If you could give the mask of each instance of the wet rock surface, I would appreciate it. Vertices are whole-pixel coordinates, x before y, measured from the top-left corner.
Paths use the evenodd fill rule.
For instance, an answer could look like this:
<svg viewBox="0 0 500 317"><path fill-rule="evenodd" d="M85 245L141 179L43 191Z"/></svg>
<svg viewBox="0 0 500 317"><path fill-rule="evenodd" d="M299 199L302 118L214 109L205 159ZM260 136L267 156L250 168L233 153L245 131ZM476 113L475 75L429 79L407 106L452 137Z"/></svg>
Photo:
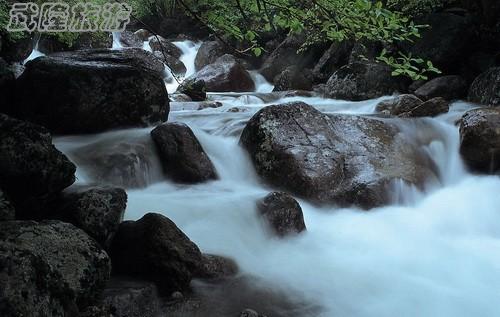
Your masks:
<svg viewBox="0 0 500 317"><path fill-rule="evenodd" d="M273 233L280 237L284 237L288 235L294 235L306 230L302 210L298 202L291 196L282 192L274 192L269 194L257 203L258 210L260 214L271 229Z"/></svg>
<svg viewBox="0 0 500 317"><path fill-rule="evenodd" d="M421 86L415 91L415 95L424 100L427 100L438 97L441 97L447 100L456 100L462 98L466 96L467 88L467 83L461 76L451 75L447 76L438 77L429 81Z"/></svg>
<svg viewBox="0 0 500 317"><path fill-rule="evenodd" d="M165 174L177 182L184 183L197 183L217 179L215 168L191 129L186 125L182 123L166 123L155 128L151 133L152 138L156 145Z"/></svg>
<svg viewBox="0 0 500 317"><path fill-rule="evenodd" d="M198 81L202 80L205 82L206 90L213 92L234 92L253 91L255 88L255 84L247 70L231 55L227 54L218 58L215 62L204 67L186 80L191 81Z"/></svg>
<svg viewBox="0 0 500 317"><path fill-rule="evenodd" d="M301 69L295 66L290 66L281 73L274 78L274 82L275 86L273 91L303 90L307 91L312 89L312 72Z"/></svg>
<svg viewBox="0 0 500 317"><path fill-rule="evenodd" d="M421 187L427 181L436 179L431 160L400 133L397 127L375 118L345 115L326 115L303 103L292 103L266 107L253 116L243 131L240 142L249 153L257 171L261 178L270 184L317 203L323 204L327 203L345 206L353 205L368 209L389 203L392 183L399 180Z"/></svg>
<svg viewBox="0 0 500 317"><path fill-rule="evenodd" d="M460 149L461 154L468 167L475 172L488 174L489 173L498 173L500 170L500 109L496 108L479 108L467 112L463 117L460 124L460 136L461 140Z"/></svg>
<svg viewBox="0 0 500 317"><path fill-rule="evenodd" d="M76 166L63 154L54 147L51 136L47 130L40 126L12 118L6 115L0 114L0 185L12 200L17 210L18 217L23 218L38 217L39 209L61 191L72 184L75 180Z"/></svg>
<svg viewBox="0 0 500 317"><path fill-rule="evenodd" d="M215 62L219 58L230 51L224 46L224 44L217 40L209 41L203 42L199 49L195 59L195 69L199 70L206 66L211 64Z"/></svg>
<svg viewBox="0 0 500 317"><path fill-rule="evenodd" d="M7 317L22 316L51 316L76 315L79 310L83 310L96 301L109 277L111 268L108 256L97 244L82 231L69 224L56 221L47 221L39 223L28 221L8 221L0 223L0 314Z"/></svg>
<svg viewBox="0 0 500 317"><path fill-rule="evenodd" d="M166 120L168 115L169 107L168 97L164 83L159 74L157 67L163 72L163 65L160 61L158 67L152 59L143 58L148 53L133 53L131 49L118 51L108 50L91 50L59 53L39 58L28 63L25 71L18 80L17 105L8 112L15 115L43 125L53 132L60 134L93 133L123 127L140 127Z"/></svg>

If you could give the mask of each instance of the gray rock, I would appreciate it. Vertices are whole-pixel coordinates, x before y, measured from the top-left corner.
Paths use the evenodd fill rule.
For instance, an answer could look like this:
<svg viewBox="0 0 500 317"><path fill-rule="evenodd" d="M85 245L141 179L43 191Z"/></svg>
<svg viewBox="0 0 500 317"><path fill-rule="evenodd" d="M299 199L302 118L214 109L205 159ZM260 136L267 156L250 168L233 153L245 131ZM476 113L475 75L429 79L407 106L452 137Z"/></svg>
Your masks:
<svg viewBox="0 0 500 317"><path fill-rule="evenodd" d="M186 183L197 183L217 179L215 168L191 129L187 125L180 123L166 123L155 128L151 133L152 138L156 145L165 174L177 182Z"/></svg>
<svg viewBox="0 0 500 317"><path fill-rule="evenodd" d="M300 102L266 107L258 112L250 119L241 136L240 143L248 151L258 173L267 183L319 204L332 203L343 206L355 205L367 209L390 203L391 186L398 179L421 188L427 180L437 180L431 159L402 134L397 127L376 118L346 115L326 115L306 104Z"/></svg>
<svg viewBox="0 0 500 317"><path fill-rule="evenodd" d="M273 91L278 91L301 90L308 91L312 90L312 74L310 70L301 69L296 66L290 66L281 73L275 77L273 82L275 86Z"/></svg>
<svg viewBox="0 0 500 317"><path fill-rule="evenodd" d="M470 101L488 106L500 106L500 67L494 67L483 73L476 78L469 89L468 98Z"/></svg>
<svg viewBox="0 0 500 317"><path fill-rule="evenodd" d="M182 50L170 41L160 36L156 37L157 36L153 36L149 42L149 44L151 48L154 52L158 52L165 53L165 55L168 55L174 58L178 59L180 58L182 54Z"/></svg>
<svg viewBox="0 0 500 317"><path fill-rule="evenodd" d="M120 223L123 219L127 201L127 194L123 189L110 187L79 187L71 188L63 192L60 197L55 203L55 210L51 211L50 218L56 219L71 223L77 227L83 230L103 246L107 246L109 241L117 230Z"/></svg>
<svg viewBox="0 0 500 317"><path fill-rule="evenodd" d="M332 98L358 101L380 97L386 95L391 95L396 92L404 92L406 89L404 81L399 77L395 77L391 75L391 70L389 66L373 62L365 61L360 62L355 62L348 65L344 66L338 70L331 76L326 85L325 92L326 96Z"/></svg>
<svg viewBox="0 0 500 317"><path fill-rule="evenodd" d="M463 117L460 124L460 135L461 141L460 148L460 152L465 162L470 169L476 172L486 174L500 172L500 108L481 108L468 111Z"/></svg>
<svg viewBox="0 0 500 317"><path fill-rule="evenodd" d="M274 233L280 237L283 237L300 233L306 230L302 210L298 202L294 198L287 194L282 192L274 192L269 194L257 203L259 213L262 216Z"/></svg>
<svg viewBox="0 0 500 317"><path fill-rule="evenodd" d="M195 66L196 70L200 70L206 66L214 63L217 59L225 54L229 53L229 51L224 44L217 40L212 41L207 41L202 44L199 49L195 59Z"/></svg>
<svg viewBox="0 0 500 317"><path fill-rule="evenodd" d="M419 97L424 100L427 100L438 97L441 97L447 100L454 100L459 99L465 97L467 89L467 83L462 77L454 75L438 77L429 81L420 87L415 91L415 95Z"/></svg>
<svg viewBox="0 0 500 317"><path fill-rule="evenodd" d="M253 80L248 72L232 55L227 54L220 57L213 63L202 68L196 73L188 78L187 81L198 81L203 80L205 83L206 91L215 92L239 92L252 91L256 88Z"/></svg>
<svg viewBox="0 0 500 317"><path fill-rule="evenodd" d="M119 33L119 40L121 44L125 47L129 47L142 48L143 46L143 40L136 34L130 31L124 31Z"/></svg>
<svg viewBox="0 0 500 317"><path fill-rule="evenodd" d="M393 99L383 101L379 103L376 107L376 111L397 116L417 107L423 103L423 101L417 97L413 95L409 94L404 94L398 96Z"/></svg>
<svg viewBox="0 0 500 317"><path fill-rule="evenodd" d="M39 223L28 221L9 221L0 223L0 315L6 317L29 316L54 316L76 315L77 311L95 303L109 277L111 264L107 254L90 238L82 231L70 224L54 221L47 221Z"/></svg>
<svg viewBox="0 0 500 317"><path fill-rule="evenodd" d="M14 220L15 218L15 210L12 204L4 192L0 189L0 221L5 221Z"/></svg>
<svg viewBox="0 0 500 317"><path fill-rule="evenodd" d="M236 275L238 272L238 267L237 263L233 260L225 257L215 255L207 254L203 254L203 260L201 272L196 275L200 278L211 279L218 279L230 277Z"/></svg>
<svg viewBox="0 0 500 317"><path fill-rule="evenodd" d="M439 97L436 97L422 103L406 112L399 115L401 117L434 117L449 111L449 102L443 98Z"/></svg>

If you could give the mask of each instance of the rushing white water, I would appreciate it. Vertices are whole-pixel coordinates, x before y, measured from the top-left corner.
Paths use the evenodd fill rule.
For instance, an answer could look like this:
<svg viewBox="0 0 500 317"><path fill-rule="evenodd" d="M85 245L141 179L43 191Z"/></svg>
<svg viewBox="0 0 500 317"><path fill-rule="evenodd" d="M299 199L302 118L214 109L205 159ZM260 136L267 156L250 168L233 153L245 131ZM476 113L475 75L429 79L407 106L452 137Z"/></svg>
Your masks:
<svg viewBox="0 0 500 317"><path fill-rule="evenodd" d="M201 45L201 42L197 43L187 40L185 41L177 41L172 43L175 45L181 50L182 54L180 60L186 68L186 73L182 76L177 76L178 81L175 79L170 70L166 68L167 77L166 78L166 85L168 93L174 93L185 78L187 78L192 75L196 72L195 65L195 59L199 49Z"/></svg>
<svg viewBox="0 0 500 317"><path fill-rule="evenodd" d="M40 36L37 36L34 41L34 44L33 49L29 56L22 62L23 65L27 63L27 62L43 56L45 56L45 54L40 51L39 50L39 44Z"/></svg>
<svg viewBox="0 0 500 317"><path fill-rule="evenodd" d="M255 92L262 93L268 93L273 91L274 87L274 85L273 85L266 80L264 76L257 71L250 71L250 74L255 84Z"/></svg>
<svg viewBox="0 0 500 317"><path fill-rule="evenodd" d="M120 32L112 32L112 37L113 41L112 44L112 49L114 49L118 50L123 49L123 46L120 39Z"/></svg>
<svg viewBox="0 0 500 317"><path fill-rule="evenodd" d="M191 127L217 169L220 180L192 186L175 184L163 178L159 164L155 158L147 159L147 188L128 190L127 219L138 219L148 212L160 212L172 219L204 252L225 255L235 259L243 272L262 279L269 287L297 296L321 308L319 312L298 314L302 317L315 316L335 317L340 316L499 316L500 289L500 178L493 176L476 176L466 172L459 155L459 134L455 123L472 105L461 102L454 103L450 112L439 117L396 121L403 133L422 146L433 159L440 176L440 184L431 184L424 193L402 183L394 186L394 204L366 212L353 208L317 207L300 200L308 231L296 237L280 240L269 234L257 215L255 205L257 200L273 190L260 182L247 155L238 145L238 138L249 117L266 105L297 101L303 101L326 113L373 114L377 103L389 97L359 102L351 102L313 97L301 97L269 92L274 88L255 72L251 72L257 87L254 93L210 93L208 99L222 103L221 107L198 110L198 104L171 102L170 121L183 121ZM133 129L92 136L59 138L55 140L57 146L75 160L89 148L108 146L121 142L133 143L147 138L151 129ZM188 71L186 77L195 73L194 60L200 44L187 41L174 43L184 52L181 59ZM78 183L92 183L93 179L85 168L78 166ZM176 90L178 82L166 83L170 93Z"/></svg>

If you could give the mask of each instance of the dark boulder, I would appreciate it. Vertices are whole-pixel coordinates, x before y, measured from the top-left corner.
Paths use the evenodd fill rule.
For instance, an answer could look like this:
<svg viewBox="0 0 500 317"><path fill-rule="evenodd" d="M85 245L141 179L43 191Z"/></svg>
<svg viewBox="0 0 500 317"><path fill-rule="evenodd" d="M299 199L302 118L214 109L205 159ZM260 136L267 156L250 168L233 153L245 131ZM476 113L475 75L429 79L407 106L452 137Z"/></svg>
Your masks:
<svg viewBox="0 0 500 317"><path fill-rule="evenodd" d="M193 79L195 80L187 80L182 83L178 88L178 92L184 94L188 96L193 100L191 101L205 101L207 98L207 90L205 82L203 79L199 80Z"/></svg>
<svg viewBox="0 0 500 317"><path fill-rule="evenodd" d="M61 134L93 133L123 127L140 127L166 120L168 115L169 107L167 91L158 71L163 71L163 65L160 60L158 66L152 60L141 57L153 55L144 51L128 49L119 51L107 50L91 50L59 53L39 58L28 63L25 71L18 80L17 98L19 102L10 112L18 116L43 125L53 132Z"/></svg>
<svg viewBox="0 0 500 317"><path fill-rule="evenodd" d="M385 100L379 103L376 107L376 111L388 114L395 115L399 115L409 111L414 108L417 107L423 103L423 101L414 95L410 94L403 94L389 100Z"/></svg>
<svg viewBox="0 0 500 317"><path fill-rule="evenodd" d="M153 36L149 42L151 49L155 52L157 51L173 57L177 59L179 59L180 58L182 54L182 50L175 45L170 41L160 36Z"/></svg>
<svg viewBox="0 0 500 317"><path fill-rule="evenodd" d="M68 158L54 147L50 134L45 128L0 114L0 186L10 197L15 205L18 217L22 218L36 216L40 208L55 195L72 184L75 180L76 166L68 160Z"/></svg>
<svg viewBox="0 0 500 317"><path fill-rule="evenodd" d="M174 181L184 183L197 183L217 179L215 168L191 129L187 125L180 123L167 123L159 126L152 131L151 135L156 145L164 171L167 176L171 177Z"/></svg>
<svg viewBox="0 0 500 317"><path fill-rule="evenodd" d="M303 50L299 50L305 42L305 35L301 34L301 35L294 34L287 37L266 59L261 67L260 72L270 83L274 78L288 67L294 65L300 68L313 68L315 64L322 56L326 47L313 45L308 47Z"/></svg>
<svg viewBox="0 0 500 317"><path fill-rule="evenodd" d="M287 194L282 192L274 192L269 194L257 203L258 210L260 214L274 233L280 237L297 234L306 230L306 228L303 216L302 210L299 204L294 198Z"/></svg>
<svg viewBox="0 0 500 317"><path fill-rule="evenodd" d="M202 254L196 245L169 219L159 214L149 213L137 221L126 221L121 224L113 240L110 252L114 271L119 274L141 277L155 282L164 294L170 294L176 291L188 290L191 279L200 271L203 260Z"/></svg>
<svg viewBox="0 0 500 317"><path fill-rule="evenodd" d="M326 50L322 56L315 65L313 69L313 73L314 79L316 83L323 83L327 81L336 70L348 63L349 59L352 49L353 44L347 41L340 42L334 42L327 51Z"/></svg>
<svg viewBox="0 0 500 317"><path fill-rule="evenodd" d="M494 67L483 73L476 78L470 87L468 95L468 99L473 102L485 105L496 106L500 106L500 67Z"/></svg>
<svg viewBox="0 0 500 317"><path fill-rule="evenodd" d="M246 309L242 311L239 317L267 317L264 315L262 315L255 311L251 309Z"/></svg>
<svg viewBox="0 0 500 317"><path fill-rule="evenodd" d="M162 302L158 293L157 288L154 283L137 279L125 277L112 277L103 293L103 301L104 305L110 308L114 312L114 316L139 317L158 317L160 314L161 304Z"/></svg>
<svg viewBox="0 0 500 317"><path fill-rule="evenodd" d="M15 218L15 210L12 204L4 192L0 189L0 221L5 221L14 220Z"/></svg>
<svg viewBox="0 0 500 317"><path fill-rule="evenodd" d="M476 172L483 173L497 173L500 169L500 109L496 108L479 108L467 112L463 117L460 124L460 135L461 141L460 148L460 152L465 162L470 169Z"/></svg>
<svg viewBox="0 0 500 317"><path fill-rule="evenodd" d="M47 221L39 223L28 221L9 221L0 223L0 315L6 317L29 316L73 316L77 314L78 309L82 310L86 307L95 303L104 288L105 283L109 279L111 264L107 254L89 237L82 231L70 224L54 221Z"/></svg>
<svg viewBox="0 0 500 317"><path fill-rule="evenodd" d="M212 92L239 92L252 91L256 88L253 80L248 72L232 55L227 54L220 57L213 63L204 67L186 80L191 81L195 81L203 80L205 83L206 90Z"/></svg>
<svg viewBox="0 0 500 317"><path fill-rule="evenodd" d="M273 91L278 91L301 90L308 91L312 90L312 74L310 70L299 69L297 66L290 66L281 73L274 78L274 84L275 86Z"/></svg>
<svg viewBox="0 0 500 317"><path fill-rule="evenodd" d="M472 19L452 13L442 12L444 13L432 13L416 21L419 24L431 26L421 31L421 38L416 40L409 50L413 56L418 56L421 58L432 61L434 65L446 73L456 73L459 69L460 65L463 60L464 56L468 56L474 45L475 26Z"/></svg>
<svg viewBox="0 0 500 317"><path fill-rule="evenodd" d="M443 98L439 97L436 97L422 103L406 112L399 115L401 117L434 117L449 111L449 102Z"/></svg>
<svg viewBox="0 0 500 317"><path fill-rule="evenodd" d="M71 158L79 167L88 179L88 182L126 188L143 188L162 179L157 175L161 170L161 166L157 156L153 141L147 133L138 135L132 131L129 135L124 130L121 133L111 134L87 145L66 151Z"/></svg>
<svg viewBox="0 0 500 317"><path fill-rule="evenodd" d="M407 89L404 80L400 77L395 77L391 75L391 67L378 63L365 61L363 62L356 62L342 67L333 74L328 81L325 88L325 93L327 97L339 99L343 99L357 101L370 99L380 97L386 95L391 95L396 92L403 92Z"/></svg>
<svg viewBox="0 0 500 317"><path fill-rule="evenodd" d="M212 41L207 41L202 44L199 49L195 59L195 70L201 70L202 68L215 62L217 59L225 54L229 53L229 51L223 43L218 40Z"/></svg>
<svg viewBox="0 0 500 317"><path fill-rule="evenodd" d="M71 223L85 232L103 246L107 246L109 241L117 230L125 212L127 200L127 194L123 189L110 187L104 187L81 187L71 188L63 192L54 204L54 209L50 211L48 217Z"/></svg>
<svg viewBox="0 0 500 317"><path fill-rule="evenodd" d="M438 97L441 97L447 100L454 100L462 98L466 96L467 90L467 83L462 77L454 75L438 77L427 82L421 86L415 91L415 95L419 97L424 100L427 100Z"/></svg>
<svg viewBox="0 0 500 317"><path fill-rule="evenodd" d="M175 75L180 76L184 76L186 73L187 69L185 65L177 58L173 56L164 53L160 51L154 51L154 56L163 62Z"/></svg>
<svg viewBox="0 0 500 317"><path fill-rule="evenodd" d="M80 33L77 39L71 49L74 50L100 49L106 49L112 48L113 44L113 39L111 33L98 34L91 32L84 32Z"/></svg>
<svg viewBox="0 0 500 317"><path fill-rule="evenodd" d="M142 48L143 46L143 40L136 34L130 31L122 31L124 32L120 32L118 39L119 40L121 45L125 47L129 47Z"/></svg>
<svg viewBox="0 0 500 317"><path fill-rule="evenodd" d="M395 181L403 181L421 188L428 181L437 179L432 162L428 156L416 146L394 125L376 118L346 115L326 115L303 103L289 103L291 104L269 106L259 111L250 119L241 136L240 143L248 151L258 173L267 183L320 204L331 203L343 206L355 205L367 209L389 203L391 199L392 186Z"/></svg>

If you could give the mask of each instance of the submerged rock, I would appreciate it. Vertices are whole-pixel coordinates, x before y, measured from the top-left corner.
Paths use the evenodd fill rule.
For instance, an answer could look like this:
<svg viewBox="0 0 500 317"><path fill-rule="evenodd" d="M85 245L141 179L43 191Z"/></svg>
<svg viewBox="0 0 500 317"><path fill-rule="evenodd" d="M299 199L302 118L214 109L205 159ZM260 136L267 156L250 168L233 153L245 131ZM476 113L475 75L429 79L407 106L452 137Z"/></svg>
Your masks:
<svg viewBox="0 0 500 317"><path fill-rule="evenodd" d="M443 98L439 97L435 97L415 107L407 112L400 115L400 117L434 117L441 114L449 112L449 102Z"/></svg>
<svg viewBox="0 0 500 317"><path fill-rule="evenodd" d="M103 299L104 305L108 307L114 312L114 316L139 317L158 317L160 312L162 300L161 300L156 287L155 283L126 277L112 277L103 293Z"/></svg>
<svg viewBox="0 0 500 317"><path fill-rule="evenodd" d="M29 316L55 316L77 315L78 309L82 310L86 307L95 303L109 277L111 266L108 256L97 244L82 231L70 224L54 221L47 221L39 223L28 221L9 221L0 223L0 315L6 317Z"/></svg>
<svg viewBox="0 0 500 317"><path fill-rule="evenodd" d="M401 78L392 76L390 67L379 63L364 61L362 62L355 62L342 67L333 74L328 81L325 88L325 93L327 97L339 99L343 99L357 101L370 99L380 97L386 95L391 95L396 92L402 92L406 90L405 84Z"/></svg>
<svg viewBox="0 0 500 317"><path fill-rule="evenodd" d="M393 99L383 101L379 103L376 107L376 111L388 114L395 115L399 115L409 111L412 109L417 107L423 103L423 101L414 95L408 94L404 94L398 96Z"/></svg>
<svg viewBox="0 0 500 317"><path fill-rule="evenodd" d="M43 127L12 118L6 115L0 114L0 185L13 201L19 218L38 218L40 209L58 193L75 182L76 167L66 156L56 149L52 143L52 139L48 131Z"/></svg>
<svg viewBox="0 0 500 317"><path fill-rule="evenodd" d="M269 194L257 203L259 213L264 219L276 235L280 237L296 234L306 230L302 210L298 202L294 198L287 194L282 192L274 192Z"/></svg>
<svg viewBox="0 0 500 317"><path fill-rule="evenodd" d="M248 151L258 173L267 183L320 204L331 203L343 206L355 205L367 209L390 203L393 183L400 180L422 188L426 181L437 179L432 162L429 157L402 134L397 127L379 119L347 115L326 115L306 104L298 102L289 104L269 106L259 111L250 119L241 136L240 143Z"/></svg>
<svg viewBox="0 0 500 317"><path fill-rule="evenodd" d="M155 128L151 133L152 138L156 145L165 174L177 182L186 183L197 183L217 179L215 168L191 129L187 125L180 123L166 123Z"/></svg>
<svg viewBox="0 0 500 317"><path fill-rule="evenodd" d="M202 266L200 271L197 275L197 277L207 279L218 279L225 278L236 275L238 272L238 267L237 263L233 260L225 257L215 255L207 254L203 254L203 259Z"/></svg>
<svg viewBox="0 0 500 317"><path fill-rule="evenodd" d="M470 87L468 95L468 99L473 102L483 104L483 105L500 106L500 67L494 67L483 73L476 78Z"/></svg>
<svg viewBox="0 0 500 317"><path fill-rule="evenodd" d="M256 88L253 80L248 72L232 55L227 54L218 58L215 62L204 67L186 80L195 82L202 80L205 82L206 91L215 92L239 92L252 91Z"/></svg>
<svg viewBox="0 0 500 317"><path fill-rule="evenodd" d="M500 170L500 109L496 108L481 108L468 111L462 118L460 126L460 135L461 141L460 148L460 152L465 162L470 169L476 172L488 174L489 173L498 173Z"/></svg>
<svg viewBox="0 0 500 317"><path fill-rule="evenodd" d="M59 53L39 58L28 63L25 71L18 80L18 104L8 112L15 115L43 125L53 132L63 134L94 133L122 127L140 127L167 120L169 105L167 92L160 74L163 70L163 64L149 53L128 49L119 51L107 50L90 50Z"/></svg>
<svg viewBox="0 0 500 317"><path fill-rule="evenodd" d="M80 187L72 188L63 192L54 205L54 209L50 212L49 217L71 223L77 227L83 230L103 246L107 246L108 242L117 230L125 212L127 200L127 194L123 189L110 187L101 187Z"/></svg>
<svg viewBox="0 0 500 317"><path fill-rule="evenodd" d="M186 80L179 86L178 91L179 92L188 96L193 100L191 101L204 101L207 99L207 95L206 91L207 91L205 82L203 79L199 80L195 79L188 79L190 80Z"/></svg>
<svg viewBox="0 0 500 317"><path fill-rule="evenodd" d="M447 100L454 100L462 98L466 96L467 88L467 83L462 77L454 75L438 77L427 82L421 86L415 91L415 95L424 100L427 100L438 97L441 97Z"/></svg>
<svg viewBox="0 0 500 317"><path fill-rule="evenodd" d="M188 289L191 279L199 273L204 260L200 250L171 220L159 214L149 213L137 221L126 221L121 223L112 243L110 253L113 263L113 268L116 273L140 277L155 282L162 292L167 294Z"/></svg>
<svg viewBox="0 0 500 317"><path fill-rule="evenodd" d="M161 166L156 154L155 147L153 142L148 134L140 135L127 135L124 133L113 135L93 143L89 144L68 152L72 159L92 182L99 184L128 188L142 188L162 179L157 174L160 172Z"/></svg>

